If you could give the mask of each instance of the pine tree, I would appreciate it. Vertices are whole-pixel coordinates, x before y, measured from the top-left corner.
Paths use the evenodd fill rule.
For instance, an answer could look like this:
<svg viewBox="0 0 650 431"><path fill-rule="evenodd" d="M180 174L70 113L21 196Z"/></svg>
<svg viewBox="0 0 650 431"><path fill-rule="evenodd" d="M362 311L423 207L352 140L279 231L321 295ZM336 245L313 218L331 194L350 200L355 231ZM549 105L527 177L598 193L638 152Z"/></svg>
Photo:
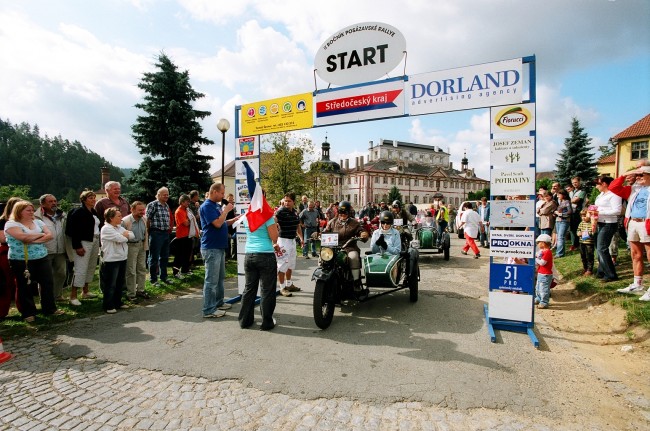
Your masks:
<svg viewBox="0 0 650 431"><path fill-rule="evenodd" d="M209 145L215 142L202 136L203 130L198 121L208 116L211 112L194 110L191 103L205 96L193 89L189 81L189 71L179 72L177 67L165 54L161 54L156 65L157 71L145 73L138 87L145 91L144 102L134 105L144 111L145 115L139 116L132 127L133 137L144 159L129 179L129 183L132 187L128 197L147 202L154 199L157 189L164 186L168 188L173 202L182 193L187 193L194 189L206 191L212 183L209 172L211 157L200 154L200 145Z"/></svg>
<svg viewBox="0 0 650 431"><path fill-rule="evenodd" d="M562 186L569 184L572 177L578 176L583 179L583 183L594 178L598 175L593 152L590 151L591 139L580 125L579 120L573 116L571 128L571 136L565 140L565 148L561 151L556 165L557 171L556 178Z"/></svg>

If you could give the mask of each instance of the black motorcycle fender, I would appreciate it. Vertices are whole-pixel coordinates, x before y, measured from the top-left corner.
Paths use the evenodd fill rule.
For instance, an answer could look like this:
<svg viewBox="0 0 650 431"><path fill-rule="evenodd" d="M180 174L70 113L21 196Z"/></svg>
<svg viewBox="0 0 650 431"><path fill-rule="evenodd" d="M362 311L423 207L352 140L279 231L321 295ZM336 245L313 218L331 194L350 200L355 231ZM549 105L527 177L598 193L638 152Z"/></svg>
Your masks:
<svg viewBox="0 0 650 431"><path fill-rule="evenodd" d="M320 280L327 281L331 279L334 273L334 271L328 271L320 267L318 267L313 272L311 280Z"/></svg>

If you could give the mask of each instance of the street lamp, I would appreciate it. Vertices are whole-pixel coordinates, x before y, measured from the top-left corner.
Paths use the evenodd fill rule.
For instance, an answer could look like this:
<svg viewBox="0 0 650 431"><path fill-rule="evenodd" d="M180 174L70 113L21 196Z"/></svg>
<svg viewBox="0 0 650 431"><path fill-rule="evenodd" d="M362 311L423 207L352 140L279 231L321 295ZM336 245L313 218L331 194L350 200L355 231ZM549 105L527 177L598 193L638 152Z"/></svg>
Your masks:
<svg viewBox="0 0 650 431"><path fill-rule="evenodd" d="M226 119L223 118L218 121L217 128L222 134L222 167L221 184L224 185L225 163L225 135L227 131L228 131L230 127L230 122Z"/></svg>

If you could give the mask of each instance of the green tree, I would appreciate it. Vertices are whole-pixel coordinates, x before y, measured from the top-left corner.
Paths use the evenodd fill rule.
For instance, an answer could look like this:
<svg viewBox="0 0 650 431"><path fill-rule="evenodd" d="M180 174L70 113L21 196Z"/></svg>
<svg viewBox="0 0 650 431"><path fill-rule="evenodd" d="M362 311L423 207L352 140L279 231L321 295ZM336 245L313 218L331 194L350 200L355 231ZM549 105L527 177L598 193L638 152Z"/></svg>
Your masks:
<svg viewBox="0 0 650 431"><path fill-rule="evenodd" d="M565 148L561 151L556 165L557 171L557 179L562 186L569 184L572 177L578 176L585 180L595 178L598 174L595 163L594 153L590 150L591 139L580 125L579 120L574 116L571 124L570 137L565 140Z"/></svg>
<svg viewBox="0 0 650 431"><path fill-rule="evenodd" d="M393 186L390 190L387 197L387 202L390 206L390 203L396 200L400 201L403 205L404 203L402 200L402 195L400 191L397 187L398 186Z"/></svg>
<svg viewBox="0 0 650 431"><path fill-rule="evenodd" d="M14 197L18 197L27 200L31 200L30 193L30 185L4 185L0 187L0 202L6 202L9 198Z"/></svg>
<svg viewBox="0 0 650 431"><path fill-rule="evenodd" d="M174 198L193 189L207 190L212 182L209 173L211 157L200 154L201 146L214 144L214 142L202 136L203 131L199 121L209 115L208 111L193 110L192 103L205 96L192 88L188 71L181 72L165 54L160 54L155 65L157 71L144 73L138 87L145 91L144 102L134 105L146 114L138 116L132 128L132 137L144 158L139 167L132 172L129 181L132 188L128 196L132 199L138 199L146 202L152 200L160 187L166 186Z"/></svg>
<svg viewBox="0 0 650 431"><path fill-rule="evenodd" d="M306 193L308 189L307 175L303 170L306 156L314 152L311 140L284 132L267 135L263 143L261 158L262 184L266 191L269 202L276 203L288 192L292 192L299 196Z"/></svg>

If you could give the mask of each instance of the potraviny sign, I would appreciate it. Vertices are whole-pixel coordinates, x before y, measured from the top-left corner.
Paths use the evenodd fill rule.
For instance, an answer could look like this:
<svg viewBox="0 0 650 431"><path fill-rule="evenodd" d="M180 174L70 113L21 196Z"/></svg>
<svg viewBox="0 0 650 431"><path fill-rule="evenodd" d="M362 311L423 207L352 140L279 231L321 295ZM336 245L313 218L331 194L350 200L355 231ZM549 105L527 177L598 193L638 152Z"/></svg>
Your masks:
<svg viewBox="0 0 650 431"><path fill-rule="evenodd" d="M523 99L522 85L522 58L421 74L409 76L407 91L407 103L409 115L419 115L520 103Z"/></svg>
<svg viewBox="0 0 650 431"><path fill-rule="evenodd" d="M491 174L490 191L492 195L497 196L501 195L506 196L512 196L533 195L535 192L535 168L527 167L515 167L517 168L492 169Z"/></svg>
<svg viewBox="0 0 650 431"><path fill-rule="evenodd" d="M336 32L325 41L317 52L315 58L315 72L326 82L337 85L348 85L375 80L384 76L394 69L401 62L406 50L406 41L401 32L391 25L379 22L365 22L346 27Z"/></svg>

